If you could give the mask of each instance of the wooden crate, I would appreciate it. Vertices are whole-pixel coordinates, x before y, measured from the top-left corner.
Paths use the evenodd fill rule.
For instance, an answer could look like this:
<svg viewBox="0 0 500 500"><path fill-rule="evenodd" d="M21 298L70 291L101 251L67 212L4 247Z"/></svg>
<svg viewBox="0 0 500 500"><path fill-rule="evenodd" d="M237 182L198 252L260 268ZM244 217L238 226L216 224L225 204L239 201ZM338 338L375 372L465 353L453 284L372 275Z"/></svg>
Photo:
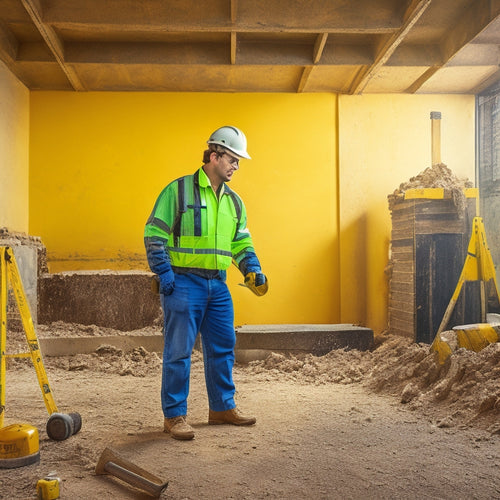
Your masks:
<svg viewBox="0 0 500 500"><path fill-rule="evenodd" d="M461 210L454 205L451 192L443 189L415 189L406 191L404 195L397 197L393 195L389 198L392 222L391 245L391 271L389 299L389 329L392 333L412 338L417 342L432 342L457 283L464 263L472 225L472 220L476 212L477 189L466 189L465 207ZM477 308L473 299L474 293L473 286L467 286L455 308L449 323L460 324L473 321L477 316ZM468 306L464 307L466 301Z"/></svg>

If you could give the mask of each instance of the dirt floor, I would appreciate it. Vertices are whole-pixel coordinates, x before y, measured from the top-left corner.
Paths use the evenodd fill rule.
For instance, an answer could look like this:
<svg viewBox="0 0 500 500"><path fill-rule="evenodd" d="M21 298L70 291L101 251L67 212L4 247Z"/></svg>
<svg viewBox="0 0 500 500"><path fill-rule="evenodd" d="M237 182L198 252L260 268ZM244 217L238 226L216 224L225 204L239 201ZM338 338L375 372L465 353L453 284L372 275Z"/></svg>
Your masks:
<svg viewBox="0 0 500 500"><path fill-rule="evenodd" d="M500 499L500 343L492 344L479 353L459 349L442 368L438 366L427 344L418 345L400 337L378 336L372 352L339 350L323 356L287 357L274 353L265 360L236 366L237 402L242 411L257 416L255 427L208 426L202 355L194 352L188 420L195 430L195 439L188 442L177 441L162 432L163 419L159 402L161 358L140 348L128 354L106 345L105 335L120 333L101 327L58 324L37 327L39 337L89 335L102 335L104 344L93 354L43 359L59 412L80 412L83 422L81 431L64 441L50 441L44 428L48 417L33 368L28 360L9 360L6 385L6 415L4 424L29 423L40 431L40 463L0 472L0 498L10 499L36 499L36 481L54 471L60 479L62 499L152 498L113 477L95 475L95 467L105 447L170 483L160 497L165 499L262 498L297 499L310 498L329 499L388 498Z"/></svg>

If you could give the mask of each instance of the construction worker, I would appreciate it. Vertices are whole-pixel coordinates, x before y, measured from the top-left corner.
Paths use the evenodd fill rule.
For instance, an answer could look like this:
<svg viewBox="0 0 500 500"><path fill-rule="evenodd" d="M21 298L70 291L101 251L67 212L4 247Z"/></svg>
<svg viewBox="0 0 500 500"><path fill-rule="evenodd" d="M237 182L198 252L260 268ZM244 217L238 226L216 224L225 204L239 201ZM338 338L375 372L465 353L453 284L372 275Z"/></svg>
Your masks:
<svg viewBox="0 0 500 500"><path fill-rule="evenodd" d="M243 415L237 410L234 398L235 388L232 375L235 342L234 315L232 299L226 283L226 271L233 261L245 278L245 284L259 296L267 292L268 283L255 252L247 223L246 209L240 197L226 185L239 168L239 159L248 158L246 136L237 127L225 126L214 131L208 141L208 148L203 155L203 166L192 175L184 176L168 184L160 194L146 225L144 234L147 257L151 270L158 275L161 305L164 313L164 343L161 397L164 420L164 431L170 433L173 438L188 440L194 437L194 430L187 422L187 402L189 387L191 356L197 334L201 333L209 407L208 424L254 425L257 418Z"/></svg>

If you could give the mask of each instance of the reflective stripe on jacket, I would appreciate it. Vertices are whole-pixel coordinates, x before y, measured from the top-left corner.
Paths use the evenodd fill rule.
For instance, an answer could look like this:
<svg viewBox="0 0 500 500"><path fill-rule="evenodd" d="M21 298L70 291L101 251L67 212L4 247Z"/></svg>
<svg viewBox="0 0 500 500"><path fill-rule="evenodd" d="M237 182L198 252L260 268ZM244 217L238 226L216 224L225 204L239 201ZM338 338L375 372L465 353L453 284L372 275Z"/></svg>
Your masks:
<svg viewBox="0 0 500 500"><path fill-rule="evenodd" d="M146 225L144 234L146 245L162 241L173 267L226 270L233 260L238 267L242 260L249 256L255 256L251 235L246 227L247 220L245 207L240 197L224 183L221 188L221 193L218 200L204 171L201 167L195 174L182 177L170 183L160 194Z"/></svg>

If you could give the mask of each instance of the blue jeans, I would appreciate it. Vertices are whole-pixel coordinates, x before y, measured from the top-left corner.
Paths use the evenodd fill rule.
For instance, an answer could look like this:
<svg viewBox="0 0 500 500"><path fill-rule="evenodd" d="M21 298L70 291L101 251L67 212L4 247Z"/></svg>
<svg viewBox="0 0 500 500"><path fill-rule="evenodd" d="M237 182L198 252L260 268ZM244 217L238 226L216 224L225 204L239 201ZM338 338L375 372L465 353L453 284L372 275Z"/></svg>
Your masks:
<svg viewBox="0 0 500 500"><path fill-rule="evenodd" d="M191 274L175 274L175 290L168 296L160 295L164 316L164 342L161 396L163 414L168 418L187 414L187 401L189 390L191 356L197 334L201 333L204 360L205 378L210 410L224 411L235 407L234 397L235 389L232 374L236 337L234 327L234 312L232 299L226 283L218 279L207 279Z"/></svg>

